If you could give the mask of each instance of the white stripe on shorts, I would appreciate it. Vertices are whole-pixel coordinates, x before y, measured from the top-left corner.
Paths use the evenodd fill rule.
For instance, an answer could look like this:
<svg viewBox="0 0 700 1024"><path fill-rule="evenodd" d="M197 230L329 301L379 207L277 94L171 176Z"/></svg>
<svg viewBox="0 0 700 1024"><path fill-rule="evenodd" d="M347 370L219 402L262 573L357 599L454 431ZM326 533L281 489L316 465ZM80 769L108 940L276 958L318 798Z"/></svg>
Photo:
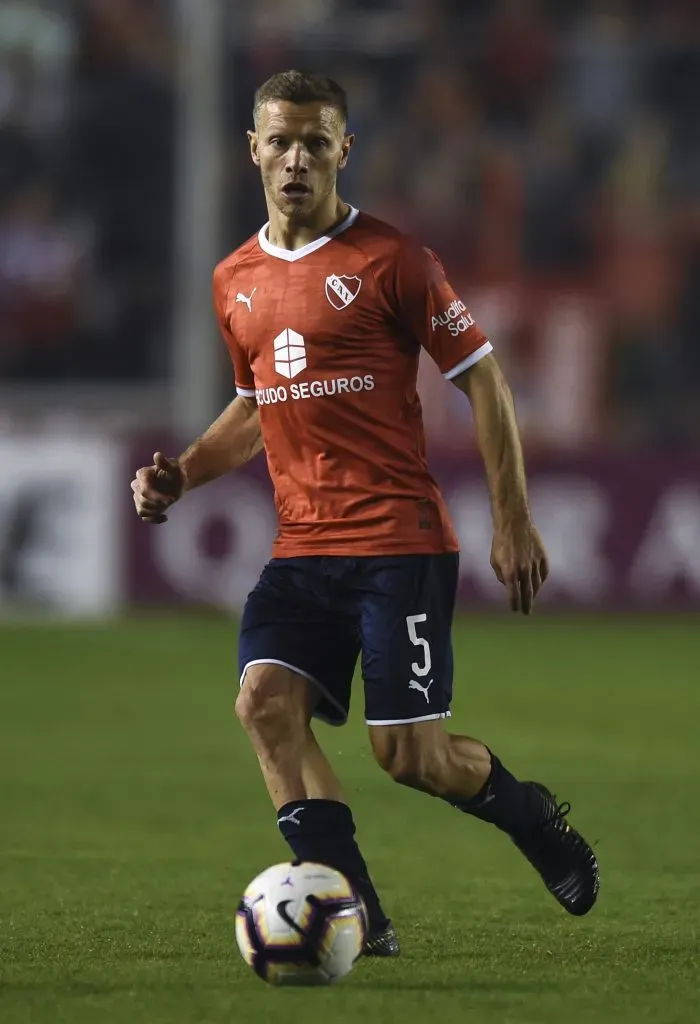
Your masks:
<svg viewBox="0 0 700 1024"><path fill-rule="evenodd" d="M341 721L331 719L323 714L314 713L314 717L326 722L331 725L338 726L347 723L347 712L332 696L328 691L315 677L298 667L281 660L270 658L262 658L249 661L244 667L240 677L239 686L243 686L248 669L252 666L264 664L278 665L285 668L306 679L316 686L327 701L340 712Z"/></svg>
<svg viewBox="0 0 700 1024"><path fill-rule="evenodd" d="M366 720L367 726L387 726L413 724L430 721L445 719L451 717L451 711L446 711L448 712L427 715L408 719L394 720Z"/></svg>

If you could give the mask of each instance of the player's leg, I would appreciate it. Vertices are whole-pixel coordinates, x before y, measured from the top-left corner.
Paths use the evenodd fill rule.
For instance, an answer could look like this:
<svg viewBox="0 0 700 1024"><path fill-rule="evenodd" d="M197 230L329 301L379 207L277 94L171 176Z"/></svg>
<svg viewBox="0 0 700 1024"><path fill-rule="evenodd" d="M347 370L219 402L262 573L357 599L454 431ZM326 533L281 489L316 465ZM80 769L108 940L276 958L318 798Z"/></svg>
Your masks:
<svg viewBox="0 0 700 1024"><path fill-rule="evenodd" d="M370 737L377 762L398 782L441 798L457 809L494 825L507 834L540 874L548 889L569 913L579 916L588 912L596 901L599 885L598 862L591 847L566 819L570 805L558 805L552 794L543 784L519 781L478 741L447 733L442 720L370 727Z"/></svg>
<svg viewBox="0 0 700 1024"><path fill-rule="evenodd" d="M259 664L249 668L236 705L237 714L251 740L269 793L276 810L279 829L297 859L328 864L349 877L366 902L369 920L368 952L380 955L397 955L398 942L390 922L384 912L364 859L356 841L354 820L335 772L317 742L308 720L318 702L318 690L308 680L281 666Z"/></svg>
<svg viewBox="0 0 700 1024"><path fill-rule="evenodd" d="M368 911L371 937L390 928L355 837L355 824L336 775L318 744L310 726L312 714L337 725L346 721L353 672L360 646L356 623L330 616L315 597L321 586L316 559L273 560L250 596L244 613L240 639L241 689L235 709L253 745L278 818L278 826L297 859L314 860L336 868L349 877L363 897Z"/></svg>
<svg viewBox="0 0 700 1024"><path fill-rule="evenodd" d="M310 724L320 697L318 690L312 682L286 667L262 661L246 668L245 685L241 688L236 704L236 712L253 745L270 798L277 810L291 803L311 799L321 799L345 802L341 784L328 760L319 747Z"/></svg>
<svg viewBox="0 0 700 1024"><path fill-rule="evenodd" d="M453 807L492 824L508 834L538 870L550 891L570 913L583 914L594 904L598 887L598 866L592 850L570 826L546 787L516 779L480 740L448 733L443 726L450 713L453 666L450 634L457 578L457 561L449 556L411 556L383 564L377 559L373 572L374 584L363 598L362 637L367 717L373 749L378 762L396 781L443 799Z"/></svg>
<svg viewBox="0 0 700 1024"><path fill-rule="evenodd" d="M476 813L479 794L487 796L483 816L511 832L526 826L537 802L527 787L516 781L480 740L447 734L442 725L450 715L453 673L451 630L458 573L457 555L418 555L367 560L365 568L371 583L362 599L361 631L363 676L365 680L366 712L373 749L380 764L398 781L428 793L470 803L470 812ZM497 785L499 799L490 791Z"/></svg>

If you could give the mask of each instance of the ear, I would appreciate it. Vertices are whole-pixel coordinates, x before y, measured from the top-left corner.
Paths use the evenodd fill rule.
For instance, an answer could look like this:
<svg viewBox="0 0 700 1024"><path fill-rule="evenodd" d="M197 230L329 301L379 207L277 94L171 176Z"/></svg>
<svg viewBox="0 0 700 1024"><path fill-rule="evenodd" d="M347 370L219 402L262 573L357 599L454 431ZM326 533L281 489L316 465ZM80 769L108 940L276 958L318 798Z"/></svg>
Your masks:
<svg viewBox="0 0 700 1024"><path fill-rule="evenodd" d="M259 167L260 165L260 160L258 152L258 136L256 131L250 130L247 133L250 148L251 158L254 164Z"/></svg>
<svg viewBox="0 0 700 1024"><path fill-rule="evenodd" d="M339 170L343 169L347 164L350 152L355 140L354 134L349 134L344 137L341 147L341 155L338 167Z"/></svg>

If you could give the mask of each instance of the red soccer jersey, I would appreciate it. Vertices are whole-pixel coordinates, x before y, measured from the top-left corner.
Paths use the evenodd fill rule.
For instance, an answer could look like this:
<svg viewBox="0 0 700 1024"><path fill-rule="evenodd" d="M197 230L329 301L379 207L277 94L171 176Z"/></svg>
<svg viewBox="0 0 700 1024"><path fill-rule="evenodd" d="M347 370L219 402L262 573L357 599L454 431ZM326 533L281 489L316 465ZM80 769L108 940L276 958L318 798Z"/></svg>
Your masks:
<svg viewBox="0 0 700 1024"><path fill-rule="evenodd" d="M421 345L450 380L491 351L491 346L451 287L436 256L385 223L352 209L345 221L327 235L294 251L274 247L267 239L267 226L217 266L214 276L215 309L234 365L237 392L257 399L263 439L279 517L279 529L272 553L277 557L312 555L386 555L458 551L458 542L438 487L427 469L421 407L416 387Z"/></svg>

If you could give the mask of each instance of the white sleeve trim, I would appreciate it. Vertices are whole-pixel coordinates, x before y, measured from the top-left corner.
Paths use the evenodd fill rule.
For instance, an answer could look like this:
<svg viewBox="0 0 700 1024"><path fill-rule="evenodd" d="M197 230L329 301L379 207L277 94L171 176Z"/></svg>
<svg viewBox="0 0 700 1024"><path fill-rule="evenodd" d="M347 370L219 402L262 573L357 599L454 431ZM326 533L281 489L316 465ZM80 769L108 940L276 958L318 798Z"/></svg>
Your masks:
<svg viewBox="0 0 700 1024"><path fill-rule="evenodd" d="M248 398L256 398L256 393L254 389L243 388L236 384L236 389L237 395Z"/></svg>
<svg viewBox="0 0 700 1024"><path fill-rule="evenodd" d="M493 351L493 345L487 340L483 345L460 362L453 368L444 374L445 379L451 380L474 365L484 357Z"/></svg>

